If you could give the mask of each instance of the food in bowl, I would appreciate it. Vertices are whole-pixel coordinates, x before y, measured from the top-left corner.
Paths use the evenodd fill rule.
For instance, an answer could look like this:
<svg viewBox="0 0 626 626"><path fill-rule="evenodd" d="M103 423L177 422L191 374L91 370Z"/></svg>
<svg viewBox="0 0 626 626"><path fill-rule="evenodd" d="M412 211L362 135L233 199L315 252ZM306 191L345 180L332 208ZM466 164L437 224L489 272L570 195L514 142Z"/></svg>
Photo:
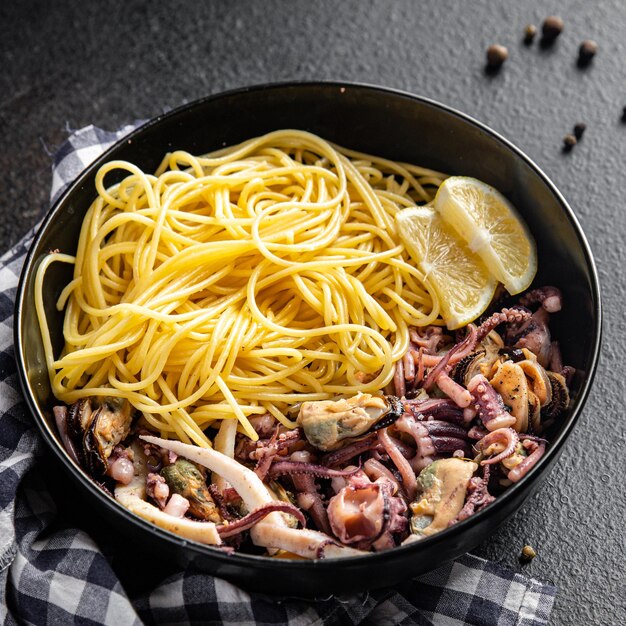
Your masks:
<svg viewBox="0 0 626 626"><path fill-rule="evenodd" d="M482 183L339 148L307 132L281 130L199 158L180 151L168 154L153 176L121 160L105 164L96 177L97 198L86 214L75 257L53 252L39 264L36 301L53 393L62 404L54 408L59 433L70 456L123 505L151 522L187 538L226 549L291 558L357 555L389 548L439 532L489 504L506 485L521 479L545 452L545 425L567 408L569 368L563 366L558 345L550 339L549 316L561 310L561 293L554 287L535 289L504 307L499 282L516 294L528 289L536 271L535 243L512 206L494 189ZM41 292L47 266L58 261L75 264L74 276L59 298L58 307L65 310L63 353L55 359L48 335ZM129 173L120 183L107 188L105 176L119 168Z"/></svg>

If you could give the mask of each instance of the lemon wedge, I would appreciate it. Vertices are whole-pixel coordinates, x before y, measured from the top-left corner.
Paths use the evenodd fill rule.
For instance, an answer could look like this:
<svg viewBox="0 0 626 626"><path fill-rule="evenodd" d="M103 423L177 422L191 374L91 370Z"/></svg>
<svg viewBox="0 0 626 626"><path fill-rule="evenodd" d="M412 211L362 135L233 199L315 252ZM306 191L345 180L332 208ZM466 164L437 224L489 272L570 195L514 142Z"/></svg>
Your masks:
<svg viewBox="0 0 626 626"><path fill-rule="evenodd" d="M411 207L400 211L396 215L396 222L399 236L410 255L432 286L439 300L442 318L450 330L464 326L481 315L489 305L493 297L497 283L478 255L472 253L468 247L431 207Z"/></svg>
<svg viewBox="0 0 626 626"><path fill-rule="evenodd" d="M480 256L493 276L502 283L510 294L520 293L529 287L537 271L537 257L535 243L526 226L511 203L498 190L483 182L470 177L456 176L445 180L438 190L434 202L435 209L469 246L470 250Z"/></svg>

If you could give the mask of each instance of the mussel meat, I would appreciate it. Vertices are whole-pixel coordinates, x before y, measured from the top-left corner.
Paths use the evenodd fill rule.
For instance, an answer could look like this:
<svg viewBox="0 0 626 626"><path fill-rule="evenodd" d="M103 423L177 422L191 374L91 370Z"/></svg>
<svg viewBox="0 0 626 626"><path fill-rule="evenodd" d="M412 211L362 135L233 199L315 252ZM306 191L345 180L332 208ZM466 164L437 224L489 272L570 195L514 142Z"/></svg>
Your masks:
<svg viewBox="0 0 626 626"><path fill-rule="evenodd" d="M530 429L534 432L540 432L541 426L541 408L552 403L552 385L548 373L538 362L533 354L524 349L524 359L517 362L510 360L494 363L490 380L491 384L501 396L504 403L516 419L514 427L517 432L526 432Z"/></svg>
<svg viewBox="0 0 626 626"><path fill-rule="evenodd" d="M167 483L171 493L177 493L190 501L189 513L196 518L217 523L221 523L221 517L206 484L206 475L194 463L179 457L176 462L163 468L160 473Z"/></svg>
<svg viewBox="0 0 626 626"><path fill-rule="evenodd" d="M503 341L499 334L495 331L491 331L482 341L475 351L469 354L458 362L453 371L452 378L459 384L466 387L471 379L477 374L481 374L487 377L494 363L498 360L500 352L504 345Z"/></svg>
<svg viewBox="0 0 626 626"><path fill-rule="evenodd" d="M469 482L479 466L474 462L456 458L446 458L435 461L421 471L418 480L418 487L422 494L409 506L412 512L411 525L411 533L421 536L429 536L447 528L457 516L463 507Z"/></svg>
<svg viewBox="0 0 626 626"><path fill-rule="evenodd" d="M547 418L552 418L556 417L566 410L569 405L570 399L568 388L565 378L560 374L548 370L547 375L551 388L551 398L549 402L541 407L541 415Z"/></svg>
<svg viewBox="0 0 626 626"><path fill-rule="evenodd" d="M78 446L85 466L88 471L97 475L104 475L108 466L108 460L115 447L126 438L131 428L133 410L131 405L126 399L115 397L91 397L79 400L69 408L67 421L68 431L70 436Z"/></svg>
<svg viewBox="0 0 626 626"><path fill-rule="evenodd" d="M310 402L305 402L301 405L297 420L298 425L301 426L308 441L317 448L324 451L336 450L343 445L343 440L358 437L370 431L389 426L403 414L404 408L400 399L394 396L375 396L365 393L360 393L353 397L346 399Z"/></svg>

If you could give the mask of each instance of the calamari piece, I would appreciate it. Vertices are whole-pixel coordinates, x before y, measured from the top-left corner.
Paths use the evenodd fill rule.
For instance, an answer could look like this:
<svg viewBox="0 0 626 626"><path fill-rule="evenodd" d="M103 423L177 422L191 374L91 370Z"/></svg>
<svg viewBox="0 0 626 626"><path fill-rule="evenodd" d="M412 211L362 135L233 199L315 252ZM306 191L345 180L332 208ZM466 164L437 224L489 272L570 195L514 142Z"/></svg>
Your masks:
<svg viewBox="0 0 626 626"><path fill-rule="evenodd" d="M250 531L255 545L268 548L278 548L309 559L354 557L370 554L366 552L343 546L324 533L307 529L295 529L261 522Z"/></svg>
<svg viewBox="0 0 626 626"><path fill-rule="evenodd" d="M413 515L411 521L411 530L414 534L422 536L429 536L447 528L456 518L463 507L469 482L478 467L476 463L456 458L448 458L435 461L421 472L418 479L418 486L422 492L421 496L410 505Z"/></svg>
<svg viewBox="0 0 626 626"><path fill-rule="evenodd" d="M328 514L333 533L345 544L361 544L365 542L373 543L383 533L385 521L389 514L389 495L380 484L373 484L361 487L347 486L340 490L338 494L331 498L328 505Z"/></svg>
<svg viewBox="0 0 626 626"><path fill-rule="evenodd" d="M172 451L219 474L232 485L250 511L275 502L264 484L254 472L236 461L210 448L203 448L152 436L141 436L142 440ZM352 556L366 553L336 544L329 536L323 533L306 529L297 529L289 528L282 514L278 512L272 512L250 529L251 538L255 545L272 549L282 549L309 558L336 557Z"/></svg>
<svg viewBox="0 0 626 626"><path fill-rule="evenodd" d="M231 458L235 458L234 457L238 420L234 419L223 419L218 432L214 440L214 446L217 451L222 453ZM222 492L230 486L222 477L214 473L212 479L213 484Z"/></svg>
<svg viewBox="0 0 626 626"><path fill-rule="evenodd" d="M210 545L220 545L222 541L217 531L215 523L209 522L201 522L169 515L145 500L146 496L146 479L148 470L145 456L140 446L135 444L133 448L134 456L134 479L127 485L118 484L114 491L115 499L131 512L161 528L187 539Z"/></svg>
<svg viewBox="0 0 626 626"><path fill-rule="evenodd" d="M373 396L369 394L360 393L353 397L346 399L310 402L306 402L301 405L297 422L303 429L307 439L312 445L321 450L328 451L337 449L341 446L344 439L357 437L364 434L373 428L382 428L389 425L402 415L404 409L400 400L392 396Z"/></svg>
<svg viewBox="0 0 626 626"><path fill-rule="evenodd" d="M274 501L263 483L254 472L238 462L211 448L206 448L185 444L181 442L163 439L153 436L141 435L140 439L175 453L208 469L219 474L232 485L242 499L246 507L251 511ZM276 514L277 519L281 518Z"/></svg>
<svg viewBox="0 0 626 626"><path fill-rule="evenodd" d="M408 522L405 514L408 507L403 498L395 495L397 482L389 471L390 477L384 474L373 482L368 482L366 478L357 477L349 480L347 485L341 489L329 502L328 513L333 533L344 543L363 550L384 550L395 546L395 536L407 534Z"/></svg>

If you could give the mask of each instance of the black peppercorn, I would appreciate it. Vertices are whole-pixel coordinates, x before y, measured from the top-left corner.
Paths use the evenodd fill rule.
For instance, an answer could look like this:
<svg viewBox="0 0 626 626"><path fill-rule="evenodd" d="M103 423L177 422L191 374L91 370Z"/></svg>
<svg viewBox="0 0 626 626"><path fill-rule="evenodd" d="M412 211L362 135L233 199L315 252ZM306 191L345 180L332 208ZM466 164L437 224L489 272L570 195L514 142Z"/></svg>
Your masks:
<svg viewBox="0 0 626 626"><path fill-rule="evenodd" d="M624 106L622 110L622 116L621 118L623 122L626 122L626 106Z"/></svg>
<svg viewBox="0 0 626 626"><path fill-rule="evenodd" d="M586 124L582 123L577 123L574 127L574 135L578 141L581 139L586 129Z"/></svg>
<svg viewBox="0 0 626 626"><path fill-rule="evenodd" d="M520 557L521 562L529 562L537 556L537 552L529 545L525 545L522 550Z"/></svg>
<svg viewBox="0 0 626 626"><path fill-rule="evenodd" d="M564 23L562 19L558 16L548 16L544 21L542 25L542 34L544 42L553 42L561 33L564 27Z"/></svg>
<svg viewBox="0 0 626 626"><path fill-rule="evenodd" d="M563 141L563 150L567 152L568 152L577 144L577 140L575 136L570 134L568 134L564 136Z"/></svg>
<svg viewBox="0 0 626 626"><path fill-rule="evenodd" d="M598 48L598 44L592 40L586 40L581 43L579 49L579 53L578 62L579 66L583 66L589 64L597 52Z"/></svg>
<svg viewBox="0 0 626 626"><path fill-rule="evenodd" d="M503 46L498 44L494 44L489 47L487 51L487 63L488 67L494 69L499 68L507 60L508 56L508 52L507 48Z"/></svg>
<svg viewBox="0 0 626 626"><path fill-rule="evenodd" d="M533 41L535 37L537 32L537 27L533 24L528 24L524 30L524 43L530 45Z"/></svg>

